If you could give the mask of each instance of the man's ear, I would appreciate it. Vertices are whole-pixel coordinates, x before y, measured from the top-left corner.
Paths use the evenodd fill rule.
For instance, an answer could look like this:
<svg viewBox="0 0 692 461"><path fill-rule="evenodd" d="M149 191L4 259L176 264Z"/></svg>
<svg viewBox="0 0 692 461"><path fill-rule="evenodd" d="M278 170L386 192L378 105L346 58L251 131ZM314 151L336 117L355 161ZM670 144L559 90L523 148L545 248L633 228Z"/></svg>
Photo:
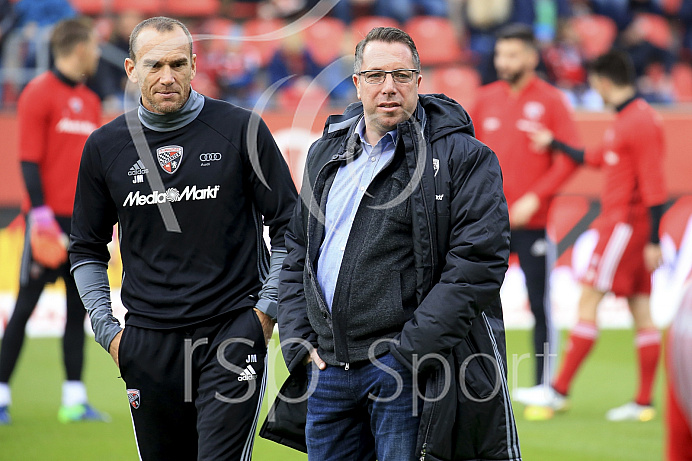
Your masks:
<svg viewBox="0 0 692 461"><path fill-rule="evenodd" d="M361 99L359 84L359 75L355 74L353 74L353 82L355 87L357 91L357 96L360 101Z"/></svg>
<svg viewBox="0 0 692 461"><path fill-rule="evenodd" d="M191 59L191 79L193 79L195 77L196 73L196 60L197 56L196 54L192 54Z"/></svg>
<svg viewBox="0 0 692 461"><path fill-rule="evenodd" d="M135 62L130 59L131 58L126 58L125 63L124 61L124 66L127 76L130 81L134 83L138 83L137 74L136 76L135 67Z"/></svg>

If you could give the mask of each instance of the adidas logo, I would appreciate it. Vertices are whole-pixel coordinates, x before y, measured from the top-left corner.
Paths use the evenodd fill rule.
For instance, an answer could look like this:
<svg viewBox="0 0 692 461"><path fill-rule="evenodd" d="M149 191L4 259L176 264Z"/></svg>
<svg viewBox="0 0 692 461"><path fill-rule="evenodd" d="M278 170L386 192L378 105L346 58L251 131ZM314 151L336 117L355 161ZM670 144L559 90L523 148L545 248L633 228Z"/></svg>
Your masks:
<svg viewBox="0 0 692 461"><path fill-rule="evenodd" d="M148 169L146 168L141 160L139 160L129 169L128 174L129 176L133 176L141 174L148 174Z"/></svg>
<svg viewBox="0 0 692 461"><path fill-rule="evenodd" d="M248 365L242 372L238 378L238 381L249 381L257 379L257 375L255 369L251 366L253 365Z"/></svg>
<svg viewBox="0 0 692 461"><path fill-rule="evenodd" d="M136 184L144 182L144 175L150 171L146 168L141 160L139 160L128 170L128 176L134 177L132 183Z"/></svg>

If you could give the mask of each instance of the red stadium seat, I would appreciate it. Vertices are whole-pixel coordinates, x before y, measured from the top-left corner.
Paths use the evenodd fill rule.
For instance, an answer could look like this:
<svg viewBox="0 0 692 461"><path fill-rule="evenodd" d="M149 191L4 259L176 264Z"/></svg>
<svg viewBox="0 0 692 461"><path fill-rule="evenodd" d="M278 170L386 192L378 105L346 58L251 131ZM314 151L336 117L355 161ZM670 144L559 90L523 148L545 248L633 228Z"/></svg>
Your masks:
<svg viewBox="0 0 692 461"><path fill-rule="evenodd" d="M110 17L104 16L99 16L94 22L94 28L101 41L108 41L112 35L114 26L113 21Z"/></svg>
<svg viewBox="0 0 692 461"><path fill-rule="evenodd" d="M667 20L661 16L655 14L641 13L636 16L634 20L634 27L636 27L643 36L646 41L661 49L668 50L672 45L673 39L669 24Z"/></svg>
<svg viewBox="0 0 692 461"><path fill-rule="evenodd" d="M206 74L198 72L192 82L192 88L196 91L208 97L215 98L219 98L219 88L217 84Z"/></svg>
<svg viewBox="0 0 692 461"><path fill-rule="evenodd" d="M661 6L665 13L670 15L674 15L679 13L681 7L684 0L661 0Z"/></svg>
<svg viewBox="0 0 692 461"><path fill-rule="evenodd" d="M455 31L450 20L446 18L427 16L419 16L413 18L406 23L404 28L411 36L416 44L421 60L422 66L433 66L449 64L458 64L464 57Z"/></svg>
<svg viewBox="0 0 692 461"><path fill-rule="evenodd" d="M305 80L300 80L299 82L286 88L279 90L277 99L278 105L280 110L290 113L295 112L299 105L305 108L317 108L322 109L328 101L328 95L325 90L318 86L314 85L309 87L309 83Z"/></svg>
<svg viewBox="0 0 692 461"><path fill-rule="evenodd" d="M431 81L431 91L437 93L443 93L458 102L464 107L468 107L472 106L475 99L476 93L481 84L481 78L478 72L474 68L466 66L454 66L452 67L434 69L428 72L428 77Z"/></svg>
<svg viewBox="0 0 692 461"><path fill-rule="evenodd" d="M163 3L165 6L165 10L168 15L175 17L199 17L212 16L218 13L220 6L220 0L167 0Z"/></svg>
<svg viewBox="0 0 692 461"><path fill-rule="evenodd" d="M112 0L110 3L112 7L112 11L118 13L129 11L136 11L146 15L153 15L160 14L165 3L164 0Z"/></svg>
<svg viewBox="0 0 692 461"><path fill-rule="evenodd" d="M339 46L343 43L346 32L346 26L341 20L329 17L324 17L311 26L302 31L304 41L316 63L321 66L325 66L329 64L343 53Z"/></svg>
<svg viewBox="0 0 692 461"><path fill-rule="evenodd" d="M675 97L677 102L692 102L692 66L681 63L676 63L671 71L671 76Z"/></svg>
<svg viewBox="0 0 692 461"><path fill-rule="evenodd" d="M614 21L610 18L605 16L592 14L592 15L575 16L572 20L572 25L580 40L580 46L585 57L588 61L610 50L617 35L617 27Z"/></svg>
<svg viewBox="0 0 692 461"><path fill-rule="evenodd" d="M223 6L222 11L229 17L236 20L246 20L257 17L260 3L252 0L246 1L242 1L238 0L233 2L222 2Z"/></svg>
<svg viewBox="0 0 692 461"><path fill-rule="evenodd" d="M201 26L199 30L200 37L195 37L196 41L202 39L204 43L200 43L201 47L210 52L220 52L226 50L229 43L228 37L233 37L238 35L238 31L242 31L242 26L228 19L222 18L213 18L204 22Z"/></svg>
<svg viewBox="0 0 692 461"><path fill-rule="evenodd" d="M353 35L354 46L367 35L369 31L376 27L400 27L399 23L393 18L378 16L362 16L355 19L351 24L350 28Z"/></svg>
<svg viewBox="0 0 692 461"><path fill-rule="evenodd" d="M96 16L104 13L106 0L71 0L70 3L78 12L84 15Z"/></svg>
<svg viewBox="0 0 692 461"><path fill-rule="evenodd" d="M268 64L274 53L279 47L283 37L291 32L287 31L280 33L279 32L285 25L284 21L277 19L265 19L255 18L247 21L244 25L244 35L245 41L244 46L255 51L260 55L261 66Z"/></svg>

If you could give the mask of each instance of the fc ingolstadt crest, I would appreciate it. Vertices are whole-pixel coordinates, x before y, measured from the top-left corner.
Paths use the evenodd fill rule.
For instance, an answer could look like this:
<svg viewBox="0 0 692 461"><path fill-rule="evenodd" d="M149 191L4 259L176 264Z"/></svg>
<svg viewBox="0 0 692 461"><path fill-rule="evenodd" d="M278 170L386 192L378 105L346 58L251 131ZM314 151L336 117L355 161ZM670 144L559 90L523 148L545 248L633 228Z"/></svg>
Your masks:
<svg viewBox="0 0 692 461"><path fill-rule="evenodd" d="M133 409L137 410L140 406L140 391L137 389L127 389L128 398L129 402Z"/></svg>
<svg viewBox="0 0 692 461"><path fill-rule="evenodd" d="M182 161L183 155L183 147L172 145L158 148L157 151L157 158L160 165L163 170L168 173L171 174L175 173L178 169Z"/></svg>

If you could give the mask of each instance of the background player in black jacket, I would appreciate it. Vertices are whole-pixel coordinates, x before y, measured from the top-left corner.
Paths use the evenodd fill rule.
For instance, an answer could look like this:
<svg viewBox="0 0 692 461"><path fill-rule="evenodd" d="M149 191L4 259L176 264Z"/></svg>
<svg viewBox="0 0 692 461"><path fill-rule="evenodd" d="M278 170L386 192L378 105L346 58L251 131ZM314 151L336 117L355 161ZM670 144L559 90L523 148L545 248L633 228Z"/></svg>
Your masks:
<svg viewBox="0 0 692 461"><path fill-rule="evenodd" d="M130 57L124 62L129 79L140 87L142 97L138 110L124 114L94 133L85 145L77 187L70 253L73 274L92 322L97 340L112 355L126 383L140 456L144 459L249 459L266 377L266 345L273 328L278 271L285 255L283 235L297 196L286 164L265 124L255 115L238 107L202 96L190 88L197 67L190 33L181 22L159 16L142 22L131 32ZM123 330L111 313L106 266L111 230L116 221L119 225L124 273L121 297L128 310ZM271 262L262 237L263 223L269 227L272 249Z"/></svg>

